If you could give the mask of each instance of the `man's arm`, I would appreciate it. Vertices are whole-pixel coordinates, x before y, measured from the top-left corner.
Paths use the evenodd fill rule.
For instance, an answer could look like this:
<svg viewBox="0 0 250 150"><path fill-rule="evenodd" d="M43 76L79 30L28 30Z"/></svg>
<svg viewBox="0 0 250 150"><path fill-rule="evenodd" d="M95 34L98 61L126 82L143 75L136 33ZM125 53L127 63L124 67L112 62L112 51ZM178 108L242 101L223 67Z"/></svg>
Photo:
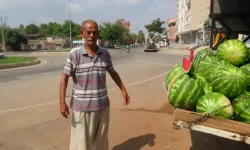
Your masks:
<svg viewBox="0 0 250 150"><path fill-rule="evenodd" d="M69 77L73 75L73 70L74 62L73 62L74 60L73 53L70 52L70 53L67 58L64 68L63 73L61 77L60 84L59 94L60 104L60 113L66 118L68 118L69 113L69 109L67 104L65 100L67 85L68 87L68 81Z"/></svg>
<svg viewBox="0 0 250 150"><path fill-rule="evenodd" d="M63 103L67 103L65 101L66 91L68 83L69 76L65 74L62 74L62 75L60 83L60 93L59 91L60 95L59 94L60 98L60 104Z"/></svg>
<svg viewBox="0 0 250 150"><path fill-rule="evenodd" d="M124 104L127 105L130 103L130 98L122 81L121 80L121 79L118 73L113 69L110 71L109 72L109 73L111 77L115 82L122 92L122 93L124 100Z"/></svg>
<svg viewBox="0 0 250 150"><path fill-rule="evenodd" d="M122 81L118 73L113 69L113 70L109 72L109 73L111 77L115 82L122 92L125 93L126 91L126 89L122 82Z"/></svg>
<svg viewBox="0 0 250 150"><path fill-rule="evenodd" d="M60 96L60 113L66 118L68 118L69 113L69 109L67 104L66 103L65 99L66 91L68 83L69 75L65 74L63 74L61 78L60 85L60 92L59 90Z"/></svg>
<svg viewBox="0 0 250 150"><path fill-rule="evenodd" d="M111 77L115 82L122 92L122 93L124 100L124 104L127 105L130 103L130 98L128 94L124 85L123 84L119 75L115 70L113 66L111 57L109 53L108 54L108 63L106 68L108 73L109 73Z"/></svg>

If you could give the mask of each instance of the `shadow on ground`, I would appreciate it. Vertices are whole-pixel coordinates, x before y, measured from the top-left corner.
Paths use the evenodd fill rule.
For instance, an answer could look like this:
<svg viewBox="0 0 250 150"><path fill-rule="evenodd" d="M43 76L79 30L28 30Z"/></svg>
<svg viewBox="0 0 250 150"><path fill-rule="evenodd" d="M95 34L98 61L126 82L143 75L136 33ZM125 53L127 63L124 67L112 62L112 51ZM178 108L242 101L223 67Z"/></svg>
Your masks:
<svg viewBox="0 0 250 150"><path fill-rule="evenodd" d="M174 109L173 108L169 103L165 103L164 105L157 110L151 110L143 108L131 109L120 109L118 110L127 111L134 111L147 112L158 113L162 113L173 114Z"/></svg>
<svg viewBox="0 0 250 150"><path fill-rule="evenodd" d="M143 135L129 139L123 143L118 145L112 148L114 149L111 150L139 150L143 147L147 145L151 147L153 147L155 144L154 139L155 141L156 135L154 134L147 134Z"/></svg>

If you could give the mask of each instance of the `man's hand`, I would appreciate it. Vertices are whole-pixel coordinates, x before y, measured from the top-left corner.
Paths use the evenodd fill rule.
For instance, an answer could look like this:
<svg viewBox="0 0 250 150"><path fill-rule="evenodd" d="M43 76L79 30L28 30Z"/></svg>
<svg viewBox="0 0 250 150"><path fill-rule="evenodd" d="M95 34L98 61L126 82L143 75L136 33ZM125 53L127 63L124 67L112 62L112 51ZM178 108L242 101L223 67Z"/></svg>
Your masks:
<svg viewBox="0 0 250 150"><path fill-rule="evenodd" d="M69 108L67 104L65 103L60 103L60 113L64 116L62 117L68 118L68 116L70 113L69 112Z"/></svg>
<svg viewBox="0 0 250 150"><path fill-rule="evenodd" d="M127 92L123 92L124 104L124 105L128 105L130 102L130 98Z"/></svg>

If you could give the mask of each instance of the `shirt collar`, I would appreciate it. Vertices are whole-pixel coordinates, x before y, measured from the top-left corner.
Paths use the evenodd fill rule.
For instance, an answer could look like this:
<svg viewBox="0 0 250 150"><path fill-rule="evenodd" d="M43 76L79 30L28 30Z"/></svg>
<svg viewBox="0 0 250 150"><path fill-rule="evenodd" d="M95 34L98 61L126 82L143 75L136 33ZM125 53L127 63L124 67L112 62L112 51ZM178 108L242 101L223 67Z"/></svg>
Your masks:
<svg viewBox="0 0 250 150"><path fill-rule="evenodd" d="M88 53L83 44L80 48L80 53L81 51L82 55L88 55ZM98 49L97 54L102 53L102 49L98 46Z"/></svg>

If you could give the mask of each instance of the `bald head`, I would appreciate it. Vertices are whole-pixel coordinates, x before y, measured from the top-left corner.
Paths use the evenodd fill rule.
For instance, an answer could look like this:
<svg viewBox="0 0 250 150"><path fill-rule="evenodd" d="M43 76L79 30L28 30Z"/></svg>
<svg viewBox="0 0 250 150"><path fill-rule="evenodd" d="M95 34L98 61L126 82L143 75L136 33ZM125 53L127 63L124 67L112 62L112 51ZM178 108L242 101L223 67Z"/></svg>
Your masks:
<svg viewBox="0 0 250 150"><path fill-rule="evenodd" d="M86 29L85 28L87 24L91 24L95 25L95 26L98 31L98 23L96 21L89 19L84 21L83 21L81 25L82 29Z"/></svg>

